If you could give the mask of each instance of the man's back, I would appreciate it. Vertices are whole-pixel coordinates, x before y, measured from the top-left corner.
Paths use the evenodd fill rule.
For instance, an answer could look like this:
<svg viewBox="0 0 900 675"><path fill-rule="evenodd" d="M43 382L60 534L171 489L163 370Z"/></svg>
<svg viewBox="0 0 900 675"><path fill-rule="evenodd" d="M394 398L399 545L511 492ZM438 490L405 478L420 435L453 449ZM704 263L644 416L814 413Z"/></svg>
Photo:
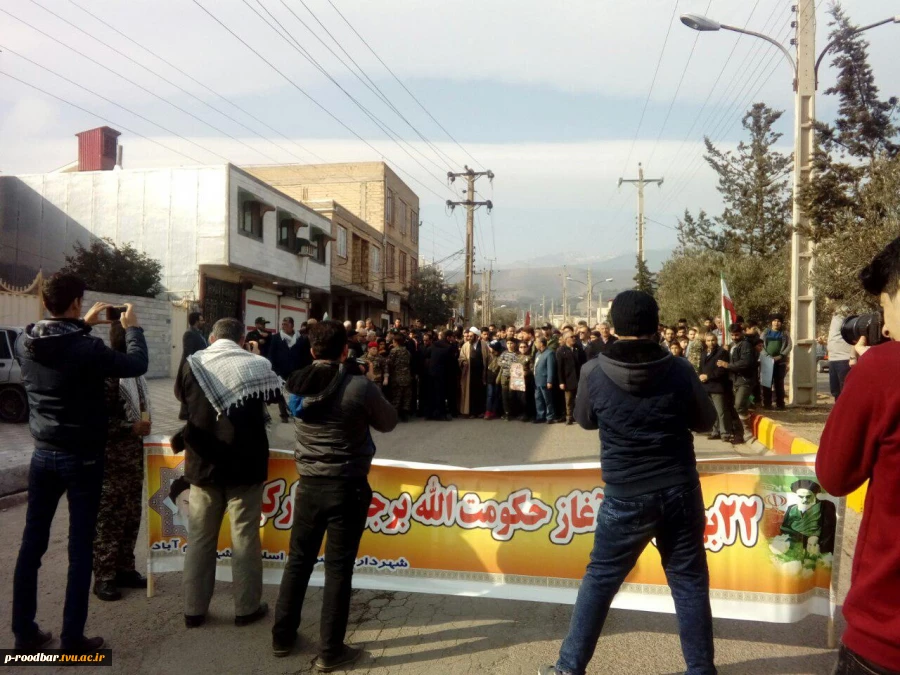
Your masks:
<svg viewBox="0 0 900 675"><path fill-rule="evenodd" d="M107 417L105 405L105 378L111 376L127 378L145 374L148 366L146 343L141 328L129 328L126 334L128 353L124 354L108 349L99 338L90 336L91 328L79 320L52 320L28 326L16 342L16 354L20 363L30 408L30 429L38 447L66 450L77 453L100 452L106 443Z"/></svg>
<svg viewBox="0 0 900 675"><path fill-rule="evenodd" d="M599 429L602 443L601 462L608 495L629 496L698 481L691 430L704 431L710 428L715 418L715 410L687 360L674 358L651 340L625 340L616 342L607 352L582 367L575 412L576 421L585 429Z"/></svg>
<svg viewBox="0 0 900 675"><path fill-rule="evenodd" d="M295 450L298 473L303 476L358 477L368 474L375 447L371 437L370 426L381 432L391 431L397 425L397 413L375 384L364 376L352 374L343 364L329 361L316 361L311 365L293 374L287 384L296 416L295 420L297 443Z"/></svg>

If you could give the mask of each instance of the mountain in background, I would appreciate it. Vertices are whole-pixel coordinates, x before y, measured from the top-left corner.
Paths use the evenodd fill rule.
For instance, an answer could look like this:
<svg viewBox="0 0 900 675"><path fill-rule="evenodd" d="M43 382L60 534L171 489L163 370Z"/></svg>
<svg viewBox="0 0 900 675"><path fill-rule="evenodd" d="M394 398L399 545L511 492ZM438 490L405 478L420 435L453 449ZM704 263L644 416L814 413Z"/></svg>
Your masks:
<svg viewBox="0 0 900 675"><path fill-rule="evenodd" d="M632 288L634 283L636 253L628 253L609 256L585 256L574 253L544 255L495 268L493 274L493 289L496 303L515 303L519 304L540 303L544 295L548 304L554 299L558 306L562 298L562 278L564 265L572 279L586 282L588 268L592 274L592 281L595 285L593 301L595 307L600 291L608 300L618 292ZM671 254L671 249L646 250L646 257L651 270L658 271ZM585 285L570 280L569 289L570 303L574 306L578 297L584 295ZM612 278L613 282L596 284L604 278Z"/></svg>

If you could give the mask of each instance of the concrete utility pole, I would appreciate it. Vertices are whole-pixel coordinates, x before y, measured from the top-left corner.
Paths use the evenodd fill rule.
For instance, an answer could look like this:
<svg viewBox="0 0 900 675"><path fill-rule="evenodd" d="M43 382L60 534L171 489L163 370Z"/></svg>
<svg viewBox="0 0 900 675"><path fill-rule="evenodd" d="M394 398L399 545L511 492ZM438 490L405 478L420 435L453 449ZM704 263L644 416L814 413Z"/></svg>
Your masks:
<svg viewBox="0 0 900 675"><path fill-rule="evenodd" d="M568 312L568 300L567 281L568 279L567 266L564 266L563 281L563 288L562 311L563 314L562 323L565 324L567 320Z"/></svg>
<svg viewBox="0 0 900 675"><path fill-rule="evenodd" d="M620 178L618 182L619 188L624 183L637 184L638 196L637 253L638 257L641 261L645 261L644 250L644 185L651 183L655 183L660 187L663 183L665 178L651 179L645 179L642 164L639 163L639 171L637 179L628 179Z"/></svg>
<svg viewBox="0 0 900 675"><path fill-rule="evenodd" d="M541 318L542 322L546 321L546 296L542 294L541 313Z"/></svg>
<svg viewBox="0 0 900 675"><path fill-rule="evenodd" d="M590 268L588 268L587 275L587 319L590 324L591 319L592 297L593 290L592 285L592 273Z"/></svg>
<svg viewBox="0 0 900 675"><path fill-rule="evenodd" d="M800 231L809 223L798 202L799 190L810 180L814 145L816 73L815 36L816 27L815 0L799 0L797 6L795 45L797 49L795 92L795 136L792 245L791 284L791 329L793 345L792 359L789 365L789 391L791 404L809 405L816 403L817 381L815 362L816 314L815 292L810 282L814 256L813 242Z"/></svg>
<svg viewBox="0 0 900 675"><path fill-rule="evenodd" d="M480 206L486 206L489 214L493 207L491 200L481 201L475 201L475 182L478 177L487 176L491 182L495 176L491 170L476 172L465 165L465 171L457 173L451 172L447 174L449 183L453 183L457 177L465 177L467 181L467 199L463 201L457 201L447 200L446 204L451 210L460 205L467 207L466 252L465 275L464 310L466 321L472 321L474 317L473 309L474 293L474 212Z"/></svg>

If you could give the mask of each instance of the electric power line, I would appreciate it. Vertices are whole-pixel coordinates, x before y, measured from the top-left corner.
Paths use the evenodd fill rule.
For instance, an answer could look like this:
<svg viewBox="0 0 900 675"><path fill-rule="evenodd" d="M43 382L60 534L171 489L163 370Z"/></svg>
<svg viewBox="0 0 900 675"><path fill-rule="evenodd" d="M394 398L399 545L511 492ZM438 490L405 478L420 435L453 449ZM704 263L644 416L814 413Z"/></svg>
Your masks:
<svg viewBox="0 0 900 675"><path fill-rule="evenodd" d="M345 16L335 5L331 0L328 0L329 4L347 25L351 30L408 94L451 140L476 164L483 167L483 164L473 157L430 112L375 51L365 39L353 26Z"/></svg>

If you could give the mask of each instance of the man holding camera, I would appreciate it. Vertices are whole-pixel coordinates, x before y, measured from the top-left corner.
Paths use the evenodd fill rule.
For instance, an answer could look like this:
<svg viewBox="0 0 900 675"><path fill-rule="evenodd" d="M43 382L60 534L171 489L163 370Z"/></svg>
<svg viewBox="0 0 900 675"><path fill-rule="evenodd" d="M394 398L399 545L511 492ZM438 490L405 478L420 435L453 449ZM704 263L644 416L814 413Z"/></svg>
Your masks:
<svg viewBox="0 0 900 675"><path fill-rule="evenodd" d="M273 651L276 656L287 656L295 645L306 591L323 539L327 533L325 552L325 582L320 625L321 645L315 667L325 672L348 666L359 658L361 650L344 644L350 605L352 575L372 496L367 477L376 448L371 435L370 426L383 433L393 430L397 423L397 413L374 382L346 364L349 349L346 329L338 321L323 321L310 329L311 348L316 360L309 366L293 374L285 387L291 394L289 403L295 419L297 441L295 455L299 478L294 497L289 560L284 571L276 608L273 630Z"/></svg>
<svg viewBox="0 0 900 675"><path fill-rule="evenodd" d="M30 467L26 523L14 575L12 622L16 649L35 651L47 647L53 637L36 625L38 570L49 543L50 527L60 499L67 492L69 512L69 564L60 647L72 653L91 653L104 647L103 637L85 638L84 631L87 615L93 559L93 547L104 472L104 454L107 437L106 377L131 378L145 374L148 367L147 345L132 305L126 305L119 321L125 330L126 352L120 353L105 346L101 339L90 335L93 326L111 321L100 316L112 307L109 303L96 303L81 319L86 283L72 274L55 274L43 284L42 301L52 318L29 326L15 344L30 407L30 429L36 444Z"/></svg>
<svg viewBox="0 0 900 675"><path fill-rule="evenodd" d="M870 348L865 337L859 338L855 348L860 358L847 377L844 388L826 423L816 460L816 474L823 488L835 496L847 495L868 481L869 485L853 563L852 583L842 610L848 625L843 637L835 674L870 673L874 675L897 675L900 671L900 541L895 532L900 509L900 395L893 378L900 370L900 344L896 340L900 333L900 241L899 237L881 251L859 275L865 291L879 298L883 313L882 335L889 340Z"/></svg>

